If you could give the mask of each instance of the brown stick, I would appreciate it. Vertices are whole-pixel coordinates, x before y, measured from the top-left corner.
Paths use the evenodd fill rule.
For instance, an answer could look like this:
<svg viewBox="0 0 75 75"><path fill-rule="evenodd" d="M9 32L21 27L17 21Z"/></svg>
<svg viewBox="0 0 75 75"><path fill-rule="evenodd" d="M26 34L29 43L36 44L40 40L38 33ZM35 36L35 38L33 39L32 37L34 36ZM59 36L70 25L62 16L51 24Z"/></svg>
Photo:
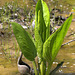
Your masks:
<svg viewBox="0 0 75 75"><path fill-rule="evenodd" d="M56 71L63 65L64 61L60 62L62 63L59 63L55 69L51 71L49 75L55 75Z"/></svg>
<svg viewBox="0 0 75 75"><path fill-rule="evenodd" d="M61 47L74 41L75 41L75 38L74 40L70 40L70 41L61 45Z"/></svg>

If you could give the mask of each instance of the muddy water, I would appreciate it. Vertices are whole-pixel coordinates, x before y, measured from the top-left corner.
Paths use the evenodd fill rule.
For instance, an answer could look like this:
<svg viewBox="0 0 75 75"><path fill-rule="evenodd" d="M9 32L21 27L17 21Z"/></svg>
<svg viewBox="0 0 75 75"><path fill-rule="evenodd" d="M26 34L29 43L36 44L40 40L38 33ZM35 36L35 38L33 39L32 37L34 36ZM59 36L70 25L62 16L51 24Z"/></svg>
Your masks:
<svg viewBox="0 0 75 75"><path fill-rule="evenodd" d="M69 73L75 73L75 41L70 43L69 44L62 47L61 48L59 52L53 65L53 69L56 65L57 63L58 65L58 62L64 61L64 62L63 66L56 72L63 73L65 73L65 74ZM75 35L68 36L72 33L75 32L75 22L72 22L68 32L65 38L63 43L65 43L73 39L75 39ZM65 75L63 74L61 74L63 75ZM75 74L71 74L73 75ZM70 74L68 74L68 75L69 75Z"/></svg>
<svg viewBox="0 0 75 75"><path fill-rule="evenodd" d="M16 41L14 37L14 35L13 35L8 38L8 35L7 37L8 34L4 35L6 36L0 37L0 75L20 75L17 68L17 57L18 59L20 52L19 54L20 50L16 42L13 41ZM52 69L54 69L58 63L61 63L59 62L64 61L64 63L62 67L56 72L59 73L64 73L62 74L56 74L59 75L66 75L64 74L68 75L72 73L75 73L75 41L71 43L62 47L61 48L57 56L55 62L54 60ZM70 36L71 33L75 32L75 22L72 22L68 32L65 38L63 43L65 43L73 39L75 39L75 35L72 35ZM33 67L31 62L24 58L23 59L24 61L28 63L31 67ZM0 5L3 5L6 1L10 1L8 0L0 0ZM30 3L29 0L25 0L30 7L32 2L33 4L32 0ZM22 2L22 0L21 1L19 0L20 2L21 4ZM75 75L75 74L71 74L74 75Z"/></svg>
<svg viewBox="0 0 75 75"><path fill-rule="evenodd" d="M16 41L14 37L14 35L11 35L13 36L9 38L9 39L10 39L9 41L8 39L8 38L2 38L0 38L1 39L0 42L0 44L3 39L4 41L2 43L4 42L5 43L4 47L4 50L8 48L8 45L6 43L7 43L7 39L8 40L9 47L9 50L5 51L7 52L6 56L2 51L3 49L2 45L0 45L0 75L20 75L19 71L18 73L17 64L17 59L19 55L20 54L16 52L18 54L15 54L15 48L14 45L12 38L14 39L14 41ZM75 41L71 43L69 43L69 44L62 47L61 48L57 56L55 61L53 63L52 69L54 69L58 63L61 63L59 62L64 61L64 63L62 67L57 71L57 73L57 75L59 75L61 74L58 74L59 73L64 73L62 74L60 75L65 75L66 74L67 75L71 74L70 73L75 73ZM75 39L75 35L72 35L70 36L71 33L75 32L75 22L72 22L68 32L65 38L63 43L65 43L73 39ZM31 67L33 67L31 62L26 59L23 57L23 60L28 63ZM11 58L9 54L9 52L11 54ZM17 47L16 49L18 49ZM72 74L73 75L75 74Z"/></svg>
<svg viewBox="0 0 75 75"><path fill-rule="evenodd" d="M60 5L61 6L62 4L62 7L65 11L72 8L75 8L75 0L44 0L49 6L51 8L56 6L56 7L61 9ZM24 5L22 4L26 5L25 4L29 7L32 7L34 4L35 6L35 4L34 0L0 0L0 6L3 6L6 2L17 1L17 3L20 5ZM35 0L37 1L39 0ZM56 2L55 3L55 1L56 1Z"/></svg>

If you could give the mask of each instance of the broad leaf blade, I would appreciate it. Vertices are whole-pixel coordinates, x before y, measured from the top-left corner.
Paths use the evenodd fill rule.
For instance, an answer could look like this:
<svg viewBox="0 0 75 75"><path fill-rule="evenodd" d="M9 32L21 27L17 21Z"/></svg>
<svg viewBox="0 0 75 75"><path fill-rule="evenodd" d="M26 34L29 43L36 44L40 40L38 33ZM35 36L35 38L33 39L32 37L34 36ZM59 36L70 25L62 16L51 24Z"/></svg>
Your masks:
<svg viewBox="0 0 75 75"><path fill-rule="evenodd" d="M53 62L61 46L65 36L71 23L72 19L72 14L64 23L57 31L50 36L44 44L43 49L44 49L43 53L43 57L49 62L52 61Z"/></svg>
<svg viewBox="0 0 75 75"><path fill-rule="evenodd" d="M21 50L25 57L31 61L33 61L36 56L36 49L34 44L31 38L27 32L22 28L22 26L17 23L13 22L12 23L13 31L17 41L19 45Z"/></svg>

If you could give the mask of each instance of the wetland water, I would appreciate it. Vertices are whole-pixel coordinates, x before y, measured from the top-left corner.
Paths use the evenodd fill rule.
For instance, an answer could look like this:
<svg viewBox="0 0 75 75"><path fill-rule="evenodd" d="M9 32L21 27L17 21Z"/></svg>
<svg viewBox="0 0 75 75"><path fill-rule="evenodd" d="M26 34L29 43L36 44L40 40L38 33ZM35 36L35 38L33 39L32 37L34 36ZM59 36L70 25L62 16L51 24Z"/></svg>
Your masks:
<svg viewBox="0 0 75 75"><path fill-rule="evenodd" d="M17 68L17 58L18 58L20 53L19 53L18 49L19 51L19 48L17 44L18 43L13 41L16 41L14 35L12 34L11 36L7 36L7 34L4 36L0 36L0 75L20 75ZM75 41L70 43L69 44L62 47L61 48L57 56L55 61L53 63L52 69L54 69L59 62L64 61L64 64L63 65L57 72L57 74L58 75L75 75ZM63 43L65 43L73 39L75 39L75 35L69 35L74 32L75 32L75 22L72 22L68 32L65 38ZM25 0L28 5L31 6L32 4L36 4L31 0ZM31 62L24 58L23 59L24 61L28 63L31 67L33 67ZM5 0L0 0L0 5L2 6L5 2ZM73 2L73 6L74 4L74 0L70 0L73 1L72 3L71 1L71 5ZM22 3L22 0L21 1L19 0L20 3ZM6 0L6 2L10 1L8 0ZM48 0L47 0L47 4L48 2ZM60 74L58 74L58 73L62 73ZM11 1L13 0L10 0Z"/></svg>
<svg viewBox="0 0 75 75"><path fill-rule="evenodd" d="M11 37L9 39L6 37L7 38L2 38L0 37L0 44L1 44L1 42L3 40L5 44L4 49L7 49L8 44L7 46L6 42L7 44L7 40L8 40L9 48L9 50L7 50L7 54L5 56L3 52L2 53L3 48L2 50L2 45L1 45L0 46L0 75L21 75L18 73L17 64L17 57L19 57L15 55L15 48L14 47L12 38L13 38L14 38L15 41L14 35L13 37ZM54 69L59 62L64 61L64 63L62 67L56 72L58 73L75 73L75 42L73 42L69 44L62 47L61 48L57 56L55 62L54 60L52 69ZM71 32L70 29L71 29L75 31L75 22L72 22L69 30L65 38L64 43L69 41L70 40L74 39L75 38L74 35L67 37ZM24 58L23 59L24 61L28 63L31 67L33 67L31 62ZM10 54L9 56L9 52L10 50ZM56 74L59 75L60 75L60 74ZM11 54L11 58L10 56ZM75 74L71 74L73 75ZM62 74L63 75L65 74ZM66 74L67 75L69 74Z"/></svg>

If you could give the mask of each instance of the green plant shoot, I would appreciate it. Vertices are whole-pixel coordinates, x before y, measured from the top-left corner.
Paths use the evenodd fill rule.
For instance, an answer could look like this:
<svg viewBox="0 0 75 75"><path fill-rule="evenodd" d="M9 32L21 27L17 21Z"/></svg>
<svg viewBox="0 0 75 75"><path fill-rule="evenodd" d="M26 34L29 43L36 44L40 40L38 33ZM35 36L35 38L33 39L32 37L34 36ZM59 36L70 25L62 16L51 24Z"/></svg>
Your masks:
<svg viewBox="0 0 75 75"><path fill-rule="evenodd" d="M52 64L55 59L56 55L57 55L59 50L61 46L65 36L68 30L72 20L72 15L70 15L70 16L63 24L58 30L51 35L50 34L50 16L48 7L46 3L42 0L38 0L37 4L36 4L35 19L35 33L34 31L35 36L35 40L33 42L33 39L27 31L22 28L22 26L14 22L11 23L13 28L13 31L15 35L17 41L19 45L22 52L27 59L33 62L34 70L35 71L35 75L50 75L50 72ZM37 67L35 59L36 55L38 58L38 65ZM48 66L45 64L48 63ZM37 69L38 67L38 71Z"/></svg>

